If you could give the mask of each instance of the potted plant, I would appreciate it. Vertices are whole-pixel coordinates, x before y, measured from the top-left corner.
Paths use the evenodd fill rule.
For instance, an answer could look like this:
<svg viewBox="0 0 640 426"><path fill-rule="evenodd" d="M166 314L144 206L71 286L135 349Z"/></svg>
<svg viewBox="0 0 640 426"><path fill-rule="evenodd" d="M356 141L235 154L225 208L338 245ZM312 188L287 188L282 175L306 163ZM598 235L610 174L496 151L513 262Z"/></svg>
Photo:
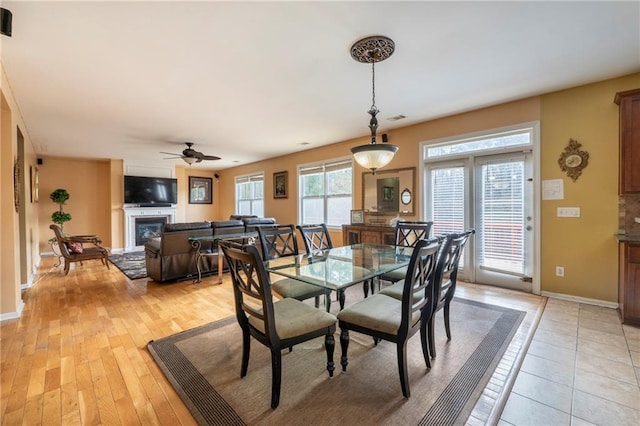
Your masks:
<svg viewBox="0 0 640 426"><path fill-rule="evenodd" d="M59 205L59 210L52 213L51 218L53 222L59 225L63 228L64 223L70 221L72 218L69 213L64 212L63 207L65 203L70 197L68 192L64 189L56 189L50 194L49 198L55 203Z"/></svg>
<svg viewBox="0 0 640 426"><path fill-rule="evenodd" d="M63 211L63 206L70 196L68 192L64 189L56 189L50 194L49 198L55 203L59 205L59 210L52 213L51 218L54 223L58 224L62 229L64 224L72 219L71 215ZM59 258L60 254L57 249L56 238L52 238L48 240L48 242L52 248L53 251Z"/></svg>

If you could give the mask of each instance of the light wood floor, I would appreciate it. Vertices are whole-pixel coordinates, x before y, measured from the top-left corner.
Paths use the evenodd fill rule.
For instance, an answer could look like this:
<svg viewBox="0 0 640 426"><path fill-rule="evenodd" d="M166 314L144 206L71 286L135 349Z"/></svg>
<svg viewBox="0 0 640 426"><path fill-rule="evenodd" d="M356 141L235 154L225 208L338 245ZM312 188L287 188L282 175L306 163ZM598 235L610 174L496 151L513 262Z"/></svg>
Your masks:
<svg viewBox="0 0 640 426"><path fill-rule="evenodd" d="M26 306L21 318L0 323L1 425L73 424L98 425L164 424L168 425L195 424L190 414L146 350L148 341L196 327L234 314L231 285L228 275L220 286L214 277L205 278L199 285L188 281L161 285L146 279L130 281L113 266L108 270L96 260L72 268L68 276L64 276L59 268L52 269L54 258L43 258L34 287L24 292L23 297ZM482 286L462 284L457 296L527 311L527 315L511 345L469 419L468 424L492 422L501 407L502 396L509 391L513 368L517 364L528 334L543 308L545 298Z"/></svg>

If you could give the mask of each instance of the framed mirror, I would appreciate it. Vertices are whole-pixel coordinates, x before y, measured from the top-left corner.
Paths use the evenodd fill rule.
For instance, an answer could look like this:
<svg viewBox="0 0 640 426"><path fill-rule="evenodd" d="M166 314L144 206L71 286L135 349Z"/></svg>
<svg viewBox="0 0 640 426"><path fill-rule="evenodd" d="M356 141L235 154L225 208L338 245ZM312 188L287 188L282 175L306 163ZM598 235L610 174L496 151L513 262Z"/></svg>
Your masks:
<svg viewBox="0 0 640 426"><path fill-rule="evenodd" d="M405 169L385 170L379 171L374 175L369 172L363 172L363 209L372 212L395 214L398 213L414 214L414 201L413 197L415 178L415 168L403 168Z"/></svg>
<svg viewBox="0 0 640 426"><path fill-rule="evenodd" d="M411 203L412 199L412 195L411 191L407 188L405 188L402 192L400 196L400 200L403 205L407 205Z"/></svg>

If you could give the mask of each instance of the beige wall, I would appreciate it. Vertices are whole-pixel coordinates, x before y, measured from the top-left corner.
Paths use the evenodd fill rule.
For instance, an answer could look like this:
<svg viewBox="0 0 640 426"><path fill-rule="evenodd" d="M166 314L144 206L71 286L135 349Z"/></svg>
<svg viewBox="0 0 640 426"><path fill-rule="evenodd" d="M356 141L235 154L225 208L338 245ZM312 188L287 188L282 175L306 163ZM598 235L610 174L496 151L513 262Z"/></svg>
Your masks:
<svg viewBox="0 0 640 426"><path fill-rule="evenodd" d="M569 294L606 301L617 302L617 290L618 244L614 236L618 228L618 106L613 103L615 92L640 88L640 73L630 76L575 88L542 96L541 137L542 141L541 162L542 179L563 179L565 200L542 201L541 212L542 220L541 263L542 290L554 293ZM571 138L576 139L589 154L589 164L575 183L559 168L558 159ZM581 207L581 218L557 218L557 207ZM555 277L555 266L565 266L565 277Z"/></svg>
<svg viewBox="0 0 640 426"><path fill-rule="evenodd" d="M541 289L546 291L615 302L617 298L617 244L613 236L617 228L617 196L618 110L612 99L616 91L640 88L640 73L629 76L460 114L393 130L380 129L401 149L388 168L419 167L419 146L420 142L537 120L541 120L541 179L565 179L565 201L543 201L541 207ZM34 266L39 252L51 250L45 242L53 235L49 229L50 216L57 206L47 198L50 192L61 186L72 194L65 208L74 217L64 228L70 234L97 233L109 247L120 248L124 245L122 203L123 164L121 160L100 161L44 157L44 164L40 168L40 203L29 203L26 210L28 255L30 269ZM213 176L214 170L195 170L182 166L175 168L179 188L178 221L224 220L234 213L234 176L258 172L265 173L265 216L273 216L281 223L296 223L298 213L296 167L300 164L350 156L350 148L368 142L367 136L221 171L219 182ZM14 312L20 302L18 217L13 208L13 161L17 152L15 127L20 125L25 137L25 171L35 164L36 158L27 129L22 123L3 70L0 172L3 180L0 189L0 241L2 314ZM590 165L576 183L563 176L556 161L570 137L577 139L590 154ZM188 175L213 177L213 204L209 205L188 204ZM289 171L288 199L273 199L273 172ZM555 216L557 206L581 207L582 215L580 219L562 219ZM355 195L354 208L362 208L361 191L363 169L356 167L354 179ZM556 265L565 266L565 278L557 278L554 273ZM419 184L415 191L416 206L422 206ZM342 242L340 231L331 234L336 245ZM30 185L25 185L24 199L28 199ZM363 136L367 129L363 121Z"/></svg>
<svg viewBox="0 0 640 426"><path fill-rule="evenodd" d="M259 172L265 172L265 216L274 216L279 223L298 223L297 189L296 165L349 156L350 148L359 145L368 143L368 139L364 137L343 142L229 169L220 172L221 211L220 216L227 217L234 212L235 195L234 188L234 180L236 176ZM540 105L539 98L530 98L521 101L509 103L389 131L380 130L388 134L390 143L397 144L401 148L393 160L386 168L391 169L414 167L418 170L419 146L420 142L437 139L449 136L506 126L511 124L531 121L540 119ZM288 199L273 199L273 173L288 170L289 194ZM356 165L354 177L354 209L362 208L362 174L366 170ZM415 195L416 216L407 216L408 219L417 219L422 199L420 191L416 188ZM342 244L342 233L332 230L331 234L334 244ZM363 127L365 133L367 124L364 120ZM416 182L420 182L420 177L416 175Z"/></svg>
<svg viewBox="0 0 640 426"><path fill-rule="evenodd" d="M54 157L43 157L43 163L40 167L40 190L39 215L42 219L40 223L40 250L44 252L51 250L46 241L55 235L49 228L52 213L58 210L59 206L48 197L53 191L59 188L66 189L71 196L64 206L64 211L72 216L72 220L63 225L65 233L69 235L79 235L96 234L101 238L105 247L112 247L111 232L111 187L110 170L111 162L103 160L82 160Z"/></svg>
<svg viewBox="0 0 640 426"><path fill-rule="evenodd" d="M213 176L214 172L209 170L196 169L192 169L187 166L179 166L175 168L175 173L178 180L178 208L177 215L178 221L186 222L209 221L220 219L217 215L219 201L217 195L217 184L216 180ZM212 178L212 204L189 204L189 176Z"/></svg>
<svg viewBox="0 0 640 426"><path fill-rule="evenodd" d="M612 102L616 92L640 87L640 73L629 76L469 112L386 132L391 142L400 146L400 150L388 168L419 167L419 142L432 140L537 120L541 120L541 180L563 178L565 186L565 199L561 201L543 201L541 207L541 291L559 293L617 303L617 242L613 236L617 229L618 202L617 189L618 159L618 107ZM232 213L234 204L233 182L235 176L265 171L265 216L275 216L280 223L296 223L298 210L295 196L297 192L296 167L299 164L348 155L350 147L368 142L366 137L221 171L222 217ZM557 160L570 138L577 139L591 155L590 164L575 184L561 172ZM272 174L282 170L289 171L289 199L273 199ZM556 218L556 210L558 206L581 207L582 217L578 219ZM355 179L355 208L361 208L361 169L357 168ZM555 277L555 266L565 266L564 278ZM421 193L416 190L416 205L421 206ZM334 241L341 242L341 234L333 233Z"/></svg>
<svg viewBox="0 0 640 426"><path fill-rule="evenodd" d="M0 62L0 215L0 318L5 319L17 316L22 306L21 293L21 285L27 285L33 280L35 268L39 260L39 252L37 244L39 236L37 203L32 202L31 193L30 171L36 164L35 151L11 90L3 67ZM19 156L17 133L18 126L24 136L23 155L19 163L21 184L19 194L21 206L19 215L14 208L14 163Z"/></svg>

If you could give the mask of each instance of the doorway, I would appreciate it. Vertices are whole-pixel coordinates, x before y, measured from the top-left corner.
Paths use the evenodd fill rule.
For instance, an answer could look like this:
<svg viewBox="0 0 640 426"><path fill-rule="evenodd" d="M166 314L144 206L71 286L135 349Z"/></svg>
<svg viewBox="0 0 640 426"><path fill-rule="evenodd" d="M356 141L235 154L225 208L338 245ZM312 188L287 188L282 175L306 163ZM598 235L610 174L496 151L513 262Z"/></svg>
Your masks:
<svg viewBox="0 0 640 426"><path fill-rule="evenodd" d="M453 139L440 144L425 145L425 154L432 154L424 163L424 218L433 222L433 236L472 228L477 232L467 245L460 267L459 278L476 283L492 285L529 292L539 292L539 286L534 286L536 258L536 227L533 142L536 136L535 127L481 135L471 138Z"/></svg>

